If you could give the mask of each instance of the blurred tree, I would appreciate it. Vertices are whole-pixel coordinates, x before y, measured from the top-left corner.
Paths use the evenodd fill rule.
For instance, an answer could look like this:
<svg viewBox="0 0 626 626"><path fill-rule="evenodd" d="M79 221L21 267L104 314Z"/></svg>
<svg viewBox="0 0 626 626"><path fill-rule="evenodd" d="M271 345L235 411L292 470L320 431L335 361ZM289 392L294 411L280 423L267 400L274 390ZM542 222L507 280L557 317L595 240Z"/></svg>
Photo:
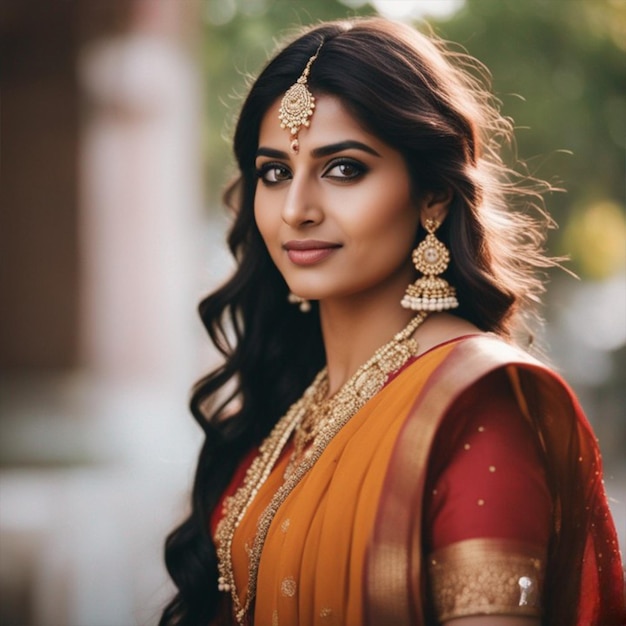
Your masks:
<svg viewBox="0 0 626 626"><path fill-rule="evenodd" d="M583 277L601 279L624 269L626 242L624 179L626 132L626 2L619 0L466 0L463 8L450 19L433 24L440 35L463 46L488 67L493 76L493 90L502 101L504 114L513 118L516 124L518 152L533 174L564 187L568 193L551 195L547 207L562 228L552 236L551 251L557 254L571 254L571 267Z"/></svg>

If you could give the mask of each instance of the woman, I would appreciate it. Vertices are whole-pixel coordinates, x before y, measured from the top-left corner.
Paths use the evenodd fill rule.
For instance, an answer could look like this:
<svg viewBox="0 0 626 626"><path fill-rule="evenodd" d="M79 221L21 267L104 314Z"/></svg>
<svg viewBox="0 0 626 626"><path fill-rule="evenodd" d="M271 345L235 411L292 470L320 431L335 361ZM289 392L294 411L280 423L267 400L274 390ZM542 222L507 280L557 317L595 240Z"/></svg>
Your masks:
<svg viewBox="0 0 626 626"><path fill-rule="evenodd" d="M198 463L191 516L167 539L166 561L179 592L163 613L161 624L440 624L500 626L619 624L623 615L622 568L601 479L600 459L594 437L571 392L557 375L512 345L522 319L542 289L533 271L552 263L540 253L541 231L535 221L510 209L539 202L538 193L505 169L497 151L511 131L478 83L441 45L407 27L378 18L323 24L309 30L279 52L255 81L239 116L234 143L240 175L226 195L236 217L228 242L239 264L233 278L202 302L200 314L225 363L198 383L190 405L207 436Z"/></svg>

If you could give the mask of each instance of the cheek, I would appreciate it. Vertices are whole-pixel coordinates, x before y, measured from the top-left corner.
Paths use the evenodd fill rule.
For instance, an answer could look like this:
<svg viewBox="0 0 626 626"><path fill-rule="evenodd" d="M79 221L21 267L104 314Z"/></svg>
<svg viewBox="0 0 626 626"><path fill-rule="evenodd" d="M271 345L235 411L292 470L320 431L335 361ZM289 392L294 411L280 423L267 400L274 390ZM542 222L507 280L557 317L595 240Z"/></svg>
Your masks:
<svg viewBox="0 0 626 626"><path fill-rule="evenodd" d="M387 197L383 203L372 203L372 211L361 217L361 224L362 232L374 245L388 248L390 254L396 257L403 254L409 254L414 242L419 224L419 214L418 209L412 206L404 195L400 195L396 197Z"/></svg>

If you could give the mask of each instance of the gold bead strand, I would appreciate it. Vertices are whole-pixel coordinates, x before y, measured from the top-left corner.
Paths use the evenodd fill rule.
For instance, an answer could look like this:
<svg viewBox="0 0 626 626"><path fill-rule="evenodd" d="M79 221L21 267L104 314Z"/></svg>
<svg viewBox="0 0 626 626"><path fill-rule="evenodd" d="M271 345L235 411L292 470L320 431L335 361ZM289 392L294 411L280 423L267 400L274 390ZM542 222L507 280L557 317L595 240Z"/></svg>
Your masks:
<svg viewBox="0 0 626 626"><path fill-rule="evenodd" d="M215 536L218 561L218 591L230 592L236 612L247 612L248 601L245 607L241 605L236 589L232 564L232 544L235 532L253 500L269 476L284 447L301 419L316 388L325 377L325 370L322 370L300 400L296 402L276 425L259 449L259 453L248 469L242 485L233 496L226 499L224 503L224 514L217 526Z"/></svg>

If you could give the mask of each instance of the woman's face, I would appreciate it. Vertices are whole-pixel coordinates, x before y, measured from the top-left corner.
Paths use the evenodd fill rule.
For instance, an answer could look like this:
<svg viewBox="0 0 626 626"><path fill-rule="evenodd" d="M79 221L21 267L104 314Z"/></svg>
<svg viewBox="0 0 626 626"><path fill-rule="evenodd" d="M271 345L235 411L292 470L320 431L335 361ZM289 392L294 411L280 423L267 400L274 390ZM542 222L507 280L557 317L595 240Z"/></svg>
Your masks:
<svg viewBox="0 0 626 626"><path fill-rule="evenodd" d="M352 298L364 296L401 298L407 285L415 276L410 257L419 221L419 210L412 198L410 179L402 155L365 130L336 97L322 95L317 100L310 127L301 129L299 136L300 149L297 155L290 152L291 137L288 131L280 128L278 117L279 101L266 113L261 125L256 165L259 174L255 197L255 219L271 257L293 293L312 300Z"/></svg>

